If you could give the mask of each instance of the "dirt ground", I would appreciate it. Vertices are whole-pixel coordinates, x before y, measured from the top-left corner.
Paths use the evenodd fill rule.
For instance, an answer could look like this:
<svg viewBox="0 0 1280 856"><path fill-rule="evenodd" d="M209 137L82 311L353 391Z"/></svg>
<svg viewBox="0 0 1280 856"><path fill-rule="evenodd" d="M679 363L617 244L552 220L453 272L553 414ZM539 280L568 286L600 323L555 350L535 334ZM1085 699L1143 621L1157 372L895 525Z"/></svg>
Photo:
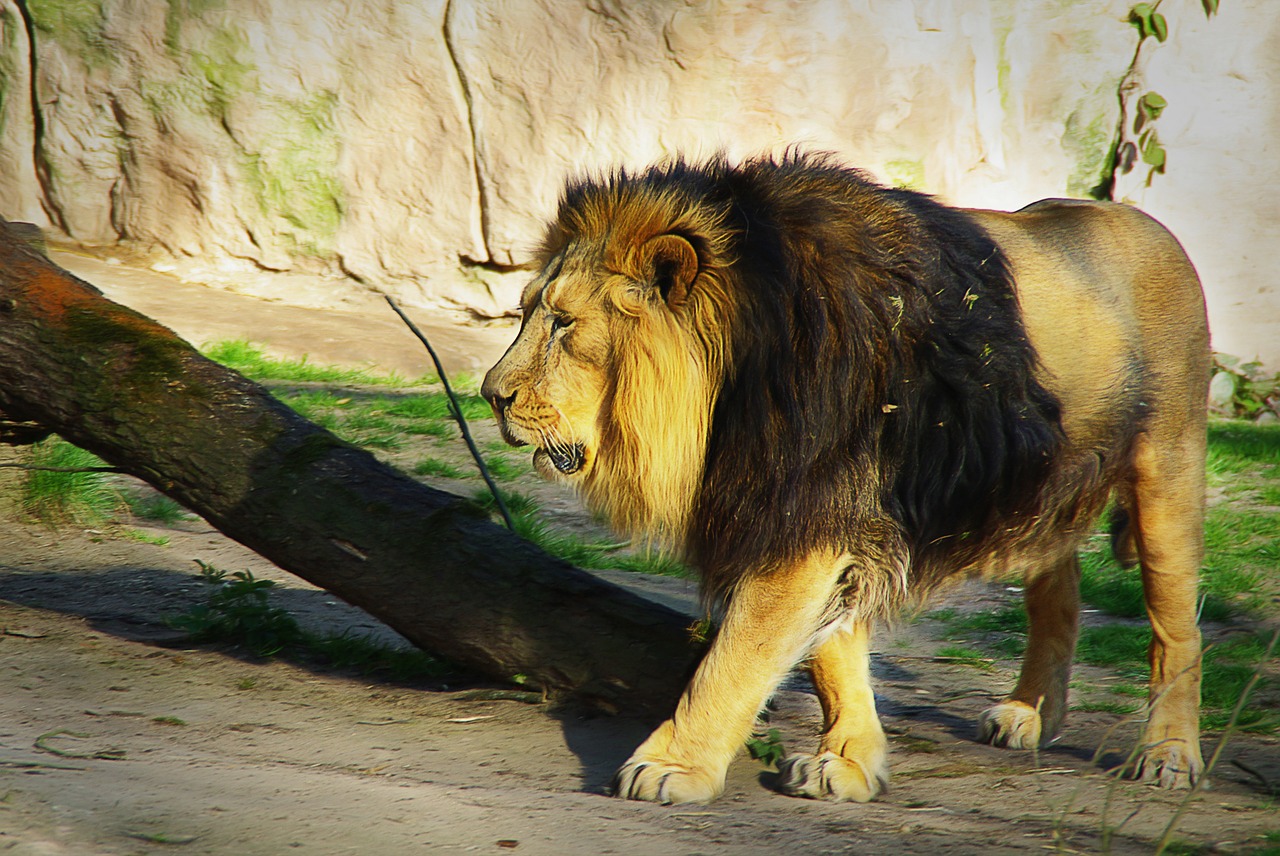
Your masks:
<svg viewBox="0 0 1280 856"><path fill-rule="evenodd" d="M1176 840L1209 852L1267 852L1279 842L1280 740L1236 734L1225 748L1208 791L1191 798L1105 775L1133 745L1138 726L1117 714L1076 711L1059 742L1039 755L980 746L970 738L978 712L1013 685L1015 662L1000 660L986 671L933 658L938 643L929 622L907 620L878 634L873 662L879 707L892 742L893 787L872 805L831 804L787 798L770 790L770 769L744 756L732 768L725 796L710 805L667 807L615 800L605 794L610 774L646 733L648 724L624 718L589 717L540 705L476 699L474 683L410 685L284 662L255 660L217 646L193 646L163 622L206 596L195 560L280 581L274 597L308 626L362 631L401 645L394 633L367 616L276 568L197 520L164 527L165 546L124 539L111 529L47 528L17 522L0 518L0 852L19 854L529 853L536 854L906 853L1149 852L1176 815ZM197 343L241 336L269 345L272 352L330 363L371 363L417 376L429 368L419 345L376 300L340 313L299 309L175 282L150 272L57 252L54 260ZM465 327L415 311L453 370L483 371L514 333L512 326ZM796 675L778 695L771 722L789 748L815 743L821 716L808 684ZM693 585L686 580L646 577L630 581L637 589L693 610ZM943 599L960 607L1009 603L1019 595L1004 586L972 584ZM1087 684L1115 680L1104 670L1082 666L1075 678ZM1206 756L1219 744L1219 735L1205 736Z"/></svg>

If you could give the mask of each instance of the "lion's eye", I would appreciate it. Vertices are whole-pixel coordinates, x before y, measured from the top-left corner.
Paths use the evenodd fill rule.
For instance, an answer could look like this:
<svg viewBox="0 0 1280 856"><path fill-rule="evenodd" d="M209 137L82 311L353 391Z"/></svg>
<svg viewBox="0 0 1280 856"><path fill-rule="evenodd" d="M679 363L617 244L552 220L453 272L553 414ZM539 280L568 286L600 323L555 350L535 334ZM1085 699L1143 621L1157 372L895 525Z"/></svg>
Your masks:
<svg viewBox="0 0 1280 856"><path fill-rule="evenodd" d="M575 320L569 316L559 315L552 315L551 332L552 335L561 330L571 327Z"/></svg>

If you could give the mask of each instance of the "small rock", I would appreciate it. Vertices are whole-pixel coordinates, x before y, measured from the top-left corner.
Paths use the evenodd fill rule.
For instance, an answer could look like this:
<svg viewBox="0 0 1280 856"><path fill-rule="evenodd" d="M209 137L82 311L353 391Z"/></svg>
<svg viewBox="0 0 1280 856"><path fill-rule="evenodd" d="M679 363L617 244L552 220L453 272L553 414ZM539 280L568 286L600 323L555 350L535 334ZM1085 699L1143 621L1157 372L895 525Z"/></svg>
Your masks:
<svg viewBox="0 0 1280 856"><path fill-rule="evenodd" d="M1236 380L1234 375L1226 371L1218 371L1213 377L1210 384L1208 398L1212 406L1223 409L1230 409L1236 389Z"/></svg>

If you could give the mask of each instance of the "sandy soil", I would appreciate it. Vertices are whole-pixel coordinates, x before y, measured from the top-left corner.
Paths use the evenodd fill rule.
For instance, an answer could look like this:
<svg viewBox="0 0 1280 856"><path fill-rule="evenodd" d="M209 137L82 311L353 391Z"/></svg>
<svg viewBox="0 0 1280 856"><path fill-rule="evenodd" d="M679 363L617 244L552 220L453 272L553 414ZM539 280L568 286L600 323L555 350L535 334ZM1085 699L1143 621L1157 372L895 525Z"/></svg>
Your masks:
<svg viewBox="0 0 1280 856"><path fill-rule="evenodd" d="M279 661L257 661L223 648L191 646L162 620L205 598L195 560L280 581L275 598L311 627L352 628L403 644L373 619L274 567L197 520L165 527L166 547L123 539L115 530L49 529L0 520L0 851L17 854L527 853L532 854L907 853L1150 852L1186 796L1105 776L1131 746L1138 727L1114 714L1075 712L1058 744L1038 755L979 746L970 739L977 713L1013 685L1015 662L997 661L986 671L937 660L932 624L907 620L878 634L874 661L879 705L893 742L892 791L873 805L839 805L786 798L770 790L770 769L744 757L733 766L725 796L708 806L659 807L607 798L608 776L646 733L647 723L470 696L474 683L408 685ZM274 352L330 362L373 363L415 375L428 370L419 345L375 302L338 313L298 309L174 282L156 274L58 253L56 261L196 342L241 336L268 343ZM1280 782L1280 742L1271 737L1235 736L1224 751L1210 790L1192 798L1177 824L1177 838L1202 847L1241 853L1268 846L1263 836L1280 828L1274 789ZM481 370L497 357L513 330L439 323L418 314L452 369ZM772 720L788 747L814 743L821 716L809 686L798 675L778 694ZM634 587L692 610L693 590L688 581L642 578ZM1002 586L970 585L947 598L962 607L997 605L1018 596ZM1081 668L1076 678L1091 684L1115 679L1104 670Z"/></svg>

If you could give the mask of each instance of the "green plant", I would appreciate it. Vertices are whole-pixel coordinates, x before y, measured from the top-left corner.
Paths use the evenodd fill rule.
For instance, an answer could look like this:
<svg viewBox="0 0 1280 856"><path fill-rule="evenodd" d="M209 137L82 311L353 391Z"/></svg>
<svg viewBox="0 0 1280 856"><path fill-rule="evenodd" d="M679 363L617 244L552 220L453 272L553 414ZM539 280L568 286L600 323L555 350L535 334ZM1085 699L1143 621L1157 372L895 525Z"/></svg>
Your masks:
<svg viewBox="0 0 1280 856"><path fill-rule="evenodd" d="M664 576L691 577L695 574L679 559L659 551L644 549L638 552L615 554L613 552L608 567L639 573Z"/></svg>
<svg viewBox="0 0 1280 856"><path fill-rule="evenodd" d="M185 726L189 723L176 716L158 716L152 718L151 722L158 724L179 727Z"/></svg>
<svg viewBox="0 0 1280 856"><path fill-rule="evenodd" d="M774 766L785 757L786 753L779 730L775 728L763 733L756 734L746 741L746 747L748 752L753 759L760 761L767 766Z"/></svg>
<svg viewBox="0 0 1280 856"><path fill-rule="evenodd" d="M203 642L214 641L235 643L262 657L272 656L301 641L302 633L294 618L284 610L269 604L267 591L276 585L274 581L256 578L250 571L238 571L230 574L199 561L203 581L215 587L207 602L192 607L187 613L169 619L170 625L189 634L194 641Z"/></svg>
<svg viewBox="0 0 1280 856"><path fill-rule="evenodd" d="M335 668L353 670L363 674L384 674L396 681L411 681L442 677L450 671L450 667L435 656L419 649L393 648L370 637L345 633L334 635L316 635L303 633L303 641L307 655Z"/></svg>
<svg viewBox="0 0 1280 856"><path fill-rule="evenodd" d="M1125 702L1110 700L1091 700L1077 702L1071 706L1072 710L1110 713L1123 716L1128 716L1137 713L1142 709L1142 704L1135 702Z"/></svg>
<svg viewBox="0 0 1280 856"><path fill-rule="evenodd" d="M1226 354L1214 353L1214 375L1211 387L1211 403L1216 411L1225 415L1251 419L1255 419L1266 413L1280 416L1280 373L1266 374L1260 361L1242 362L1240 358Z"/></svg>
<svg viewBox="0 0 1280 856"><path fill-rule="evenodd" d="M1106 158L1103 179L1091 192L1096 199L1112 199L1117 173L1128 174L1134 170L1139 161L1147 166L1146 185L1150 185L1155 175L1165 173L1169 156L1158 134L1157 122L1169 103L1160 93L1144 88L1139 69L1143 50L1150 38L1161 44L1170 36L1170 26L1165 16L1159 10L1163 0L1135 4L1129 11L1128 22L1138 31L1138 41L1128 68L1117 87L1121 105L1119 122ZM1218 10L1219 0L1200 0L1206 17L1212 17Z"/></svg>
<svg viewBox="0 0 1280 856"><path fill-rule="evenodd" d="M304 630L288 612L269 603L269 592L276 585L273 581L256 578L250 571L238 571L230 574L207 563L197 562L201 572L201 579L216 588L205 603L194 606L186 613L169 619L169 625L189 633L193 641L229 643L241 647L260 657L287 656L323 663L341 669L351 669L367 674L386 674L398 681L438 677L448 673L452 667L422 650L393 648L367 637L350 634L318 634ZM238 686L243 690L255 688L257 679L244 679Z"/></svg>

